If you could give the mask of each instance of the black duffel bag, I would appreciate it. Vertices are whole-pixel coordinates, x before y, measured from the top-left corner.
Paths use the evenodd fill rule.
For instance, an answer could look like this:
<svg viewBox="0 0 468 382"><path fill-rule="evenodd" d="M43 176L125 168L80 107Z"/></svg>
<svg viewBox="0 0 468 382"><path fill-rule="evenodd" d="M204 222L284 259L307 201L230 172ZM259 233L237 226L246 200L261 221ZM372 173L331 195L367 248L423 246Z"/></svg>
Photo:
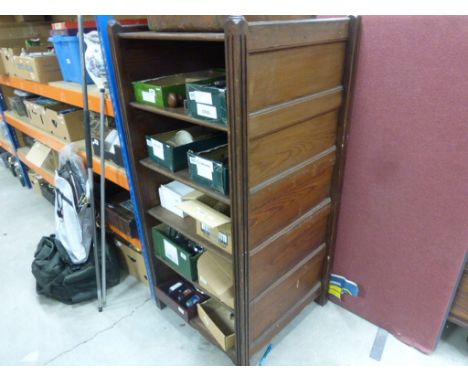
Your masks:
<svg viewBox="0 0 468 382"><path fill-rule="evenodd" d="M93 299L97 297L97 292L96 273L94 263L94 256L88 256L88 260L84 263L79 265L75 265L71 262L65 249L60 242L55 239L55 235L42 238L37 247L32 265L32 272L36 280L36 289L39 294L52 298L67 304L73 304ZM117 285L120 281L120 270L118 260L116 257L116 248L113 240L106 240L106 280L107 288Z"/></svg>

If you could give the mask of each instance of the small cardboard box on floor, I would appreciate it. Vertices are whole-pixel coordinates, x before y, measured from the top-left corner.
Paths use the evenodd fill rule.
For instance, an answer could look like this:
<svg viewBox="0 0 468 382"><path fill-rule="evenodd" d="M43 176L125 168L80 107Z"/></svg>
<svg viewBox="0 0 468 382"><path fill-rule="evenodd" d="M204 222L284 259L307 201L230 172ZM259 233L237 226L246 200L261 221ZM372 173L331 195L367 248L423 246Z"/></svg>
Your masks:
<svg viewBox="0 0 468 382"><path fill-rule="evenodd" d="M32 163L36 166L44 169L51 172L55 171L58 166L58 153L50 148L51 147L46 146L39 142L35 142L31 148L26 156L27 160Z"/></svg>
<svg viewBox="0 0 468 382"><path fill-rule="evenodd" d="M120 252L121 263L125 266L126 270L140 281L148 285L148 280L143 255L132 248L128 245L114 237L114 241Z"/></svg>
<svg viewBox="0 0 468 382"><path fill-rule="evenodd" d="M229 207L205 195L192 200L186 200L178 205L176 206L188 215L192 217L196 220L196 231L198 235L208 240L215 245L231 254L232 254L232 226L231 219L229 216Z"/></svg>
<svg viewBox="0 0 468 382"><path fill-rule="evenodd" d="M213 336L222 349L226 351L235 346L235 319L233 314L226 308L212 299L196 305L197 306L197 311L200 319L206 328Z"/></svg>
<svg viewBox="0 0 468 382"><path fill-rule="evenodd" d="M45 129L50 133L67 142L71 142L84 139L83 114L83 109L78 108L62 103L57 104L46 107L44 115L45 117Z"/></svg>

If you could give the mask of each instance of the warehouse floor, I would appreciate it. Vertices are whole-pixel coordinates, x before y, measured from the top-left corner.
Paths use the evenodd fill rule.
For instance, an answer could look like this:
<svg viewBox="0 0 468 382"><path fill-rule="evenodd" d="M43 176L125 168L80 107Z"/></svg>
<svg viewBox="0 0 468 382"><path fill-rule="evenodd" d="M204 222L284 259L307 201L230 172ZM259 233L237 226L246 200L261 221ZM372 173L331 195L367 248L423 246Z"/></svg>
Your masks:
<svg viewBox="0 0 468 382"><path fill-rule="evenodd" d="M45 199L20 185L4 167L0 166L0 300L2 304L0 318L0 365L231 365L227 357L168 309L159 311L150 299L147 288L128 275L121 284L108 291L108 303L103 313L98 313L95 302L69 306L38 296L30 269L33 253L40 238L54 231L53 208ZM446 330L435 352L430 357L406 345L389 335L380 362L369 357L377 330L376 326L330 302L324 308L312 303L275 341L266 365L366 365L389 364L415 365L438 364L468 364L468 331L452 326Z"/></svg>

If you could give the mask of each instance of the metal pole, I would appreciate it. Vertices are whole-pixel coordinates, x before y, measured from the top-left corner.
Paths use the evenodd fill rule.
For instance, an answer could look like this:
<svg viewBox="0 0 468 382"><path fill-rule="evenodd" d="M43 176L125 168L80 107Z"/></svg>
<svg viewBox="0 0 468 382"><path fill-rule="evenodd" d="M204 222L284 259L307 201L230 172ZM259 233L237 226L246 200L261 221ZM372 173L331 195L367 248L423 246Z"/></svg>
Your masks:
<svg viewBox="0 0 468 382"><path fill-rule="evenodd" d="M92 149L91 142L91 135L89 119L88 94L87 89L85 58L85 46L83 36L83 19L80 14L78 18L80 55L81 59L82 89L83 99L83 113L84 117L83 122L85 130L85 141L88 178L88 190L90 197L90 202L92 211L93 231L93 247L96 275L97 288L98 308L99 312L102 312L103 307L102 300L102 287L99 269L99 263L97 243L97 234L95 218L95 204L94 200L93 173Z"/></svg>
<svg viewBox="0 0 468 382"><path fill-rule="evenodd" d="M105 89L101 87L100 92L100 154L101 164L100 187L100 195L101 237L101 253L102 287L102 300L104 306L106 303L106 293L107 289L106 282L106 238L105 205L105 133L104 129L105 121Z"/></svg>

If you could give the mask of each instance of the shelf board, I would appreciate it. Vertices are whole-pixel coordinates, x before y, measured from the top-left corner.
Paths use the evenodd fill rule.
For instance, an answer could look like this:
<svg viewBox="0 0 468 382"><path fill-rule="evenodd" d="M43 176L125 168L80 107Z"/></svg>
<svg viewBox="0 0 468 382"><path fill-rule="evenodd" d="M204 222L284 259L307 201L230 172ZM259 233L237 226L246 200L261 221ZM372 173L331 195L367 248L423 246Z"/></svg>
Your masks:
<svg viewBox="0 0 468 382"><path fill-rule="evenodd" d="M170 171L157 165L156 163L149 158L147 158L140 161L142 165L171 179L179 181L186 184L193 188L198 190L219 201L229 206L231 203L229 196L224 195L216 191L212 190L200 185L192 180L189 175L188 169L184 169L180 171L173 173Z"/></svg>
<svg viewBox="0 0 468 382"><path fill-rule="evenodd" d="M119 33L119 37L125 39L148 40L155 40L198 41L222 42L226 39L224 33L220 33L208 32L204 33L178 32L164 32L144 31L139 32L127 32Z"/></svg>
<svg viewBox="0 0 468 382"><path fill-rule="evenodd" d="M31 124L28 119L21 117L10 111L6 111L5 114L5 118L7 123L31 137L56 151L62 150L68 143L57 137ZM110 161L106 161L105 170L105 177L110 181L128 190L129 190L129 186L127 176L124 168L117 165ZM79 155L85 160L86 158L84 140L73 142L73 144L77 147ZM99 175L101 172L101 161L99 157L93 156L93 171Z"/></svg>
<svg viewBox="0 0 468 382"><path fill-rule="evenodd" d="M138 109L157 114L192 123L198 125L214 129L221 131L228 132L229 130L227 126L221 124L195 118L189 115L186 110L182 107L175 108L150 106L136 102L130 102L130 105L135 108Z"/></svg>
<svg viewBox="0 0 468 382"><path fill-rule="evenodd" d="M232 261L233 257L234 256L221 248L216 246L201 236L196 233L196 220L189 216L181 218L170 211L160 206L156 206L147 211L149 214L156 219L172 227L190 239L200 244L211 252L218 254Z"/></svg>
<svg viewBox="0 0 468 382"><path fill-rule="evenodd" d="M129 236L120 230L116 227L110 224L108 226L109 230L116 234L118 236L123 239L128 243L129 243L136 249L140 252L142 252L142 248L140 240L136 238L133 238Z"/></svg>
<svg viewBox="0 0 468 382"><path fill-rule="evenodd" d="M196 317L189 321L189 324L201 334L204 338L217 347L227 355L231 360L234 364L237 364L235 347L225 351L221 348L212 335L208 331L203 324L199 317Z"/></svg>
<svg viewBox="0 0 468 382"><path fill-rule="evenodd" d="M42 83L30 81L13 76L8 76L2 75L0 78L0 84L25 91L31 93L46 97L78 107L83 107L83 102L81 85L77 83L73 83L62 81L47 83ZM90 111L100 112L100 98L95 85L88 85L88 99ZM105 113L109 116L114 116L111 99L106 97L105 106Z"/></svg>
<svg viewBox="0 0 468 382"><path fill-rule="evenodd" d="M26 164L29 168L35 171L35 172L43 177L45 181L52 185L55 185L55 177L52 171L37 166L31 162L26 159L26 155L28 154L29 150L28 148L24 147L23 148L19 148L17 151L18 156L22 162Z"/></svg>
<svg viewBox="0 0 468 382"><path fill-rule="evenodd" d="M200 285L198 282L187 279L182 275L179 272L172 264L158 257L155 257L156 260L161 262L165 264L166 266L170 268L186 281L194 286L215 301L222 305L228 310L233 313L234 313L234 309L230 307L225 303L202 287Z"/></svg>
<svg viewBox="0 0 468 382"><path fill-rule="evenodd" d="M1 147L10 153L10 154L15 155L13 148L7 141L6 139L0 138L0 147Z"/></svg>

